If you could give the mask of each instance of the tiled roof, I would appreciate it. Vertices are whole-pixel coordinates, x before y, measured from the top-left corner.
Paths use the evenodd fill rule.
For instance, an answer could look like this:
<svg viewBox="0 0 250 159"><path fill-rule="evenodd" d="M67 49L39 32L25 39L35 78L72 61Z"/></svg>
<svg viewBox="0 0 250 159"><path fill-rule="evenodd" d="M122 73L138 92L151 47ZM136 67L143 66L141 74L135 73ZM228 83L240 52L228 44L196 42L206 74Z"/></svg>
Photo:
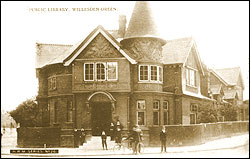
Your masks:
<svg viewBox="0 0 250 159"><path fill-rule="evenodd" d="M222 86L223 85L210 85L210 89L213 95L214 94L220 94L220 93Z"/></svg>
<svg viewBox="0 0 250 159"><path fill-rule="evenodd" d="M74 50L79 47L79 46L82 42L82 40L80 41L74 45L51 44L49 44L37 43L37 51L36 64L36 68L40 68L46 65L57 63L62 63L64 59L70 55L73 51ZM162 50L163 56L163 60L164 64L166 64L185 63L185 61L191 48L192 44L192 37L187 37L189 38L184 38L172 40L168 40L166 45L163 46L163 52ZM124 50L128 56L132 57L132 56L129 51L128 52L125 48ZM114 39L111 35L110 37L119 45L120 45L118 41Z"/></svg>
<svg viewBox="0 0 250 159"><path fill-rule="evenodd" d="M125 34L125 38L139 37L143 37L154 36L152 37L158 36L157 28L155 23L154 20L149 3L150 2L144 1L137 1L134 8L128 27L128 28Z"/></svg>
<svg viewBox="0 0 250 159"><path fill-rule="evenodd" d="M188 55L193 43L193 38L191 37L186 37L188 38L183 38L172 40L167 40L167 42L163 47L162 53L163 55L163 63L166 64L184 63Z"/></svg>
<svg viewBox="0 0 250 159"><path fill-rule="evenodd" d="M45 66L46 65L57 63L61 63L66 56L68 56L70 48L73 46L71 45L54 44L50 44L36 43L37 50L36 55L36 68L40 68Z"/></svg>
<svg viewBox="0 0 250 159"><path fill-rule="evenodd" d="M238 96L237 91L233 89L231 90L224 90L224 99L233 99L237 96L236 95Z"/></svg>
<svg viewBox="0 0 250 159"><path fill-rule="evenodd" d="M232 85L236 85L240 74L240 67L235 67L233 68L229 68L219 69L215 69L215 72L221 77L229 84Z"/></svg>

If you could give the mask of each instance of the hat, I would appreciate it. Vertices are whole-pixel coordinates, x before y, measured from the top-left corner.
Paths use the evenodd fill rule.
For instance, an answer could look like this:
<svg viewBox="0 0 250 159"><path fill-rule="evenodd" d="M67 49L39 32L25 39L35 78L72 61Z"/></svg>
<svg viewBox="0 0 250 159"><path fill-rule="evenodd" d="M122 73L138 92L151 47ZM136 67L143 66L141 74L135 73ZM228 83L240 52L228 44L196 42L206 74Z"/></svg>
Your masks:
<svg viewBox="0 0 250 159"><path fill-rule="evenodd" d="M102 135L105 135L105 131L102 131Z"/></svg>

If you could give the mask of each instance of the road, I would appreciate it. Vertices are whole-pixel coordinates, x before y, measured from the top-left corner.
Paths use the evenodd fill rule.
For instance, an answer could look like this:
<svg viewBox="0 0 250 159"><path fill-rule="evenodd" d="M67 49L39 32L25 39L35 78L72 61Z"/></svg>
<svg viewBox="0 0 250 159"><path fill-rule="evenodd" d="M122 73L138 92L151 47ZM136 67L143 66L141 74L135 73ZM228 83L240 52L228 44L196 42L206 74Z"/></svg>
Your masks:
<svg viewBox="0 0 250 159"><path fill-rule="evenodd" d="M88 156L81 155L73 156L75 155L69 156L59 156L57 157L64 158L89 158L249 158L249 145L245 145L247 146L242 146L237 148L223 149L216 150L202 151L191 152L173 153L159 153L151 154L125 155L114 155L96 156L92 156L94 155ZM0 157L5 158L24 158L31 157L33 156L22 155L24 156L7 155L3 155ZM41 156L39 156L39 158L44 158Z"/></svg>

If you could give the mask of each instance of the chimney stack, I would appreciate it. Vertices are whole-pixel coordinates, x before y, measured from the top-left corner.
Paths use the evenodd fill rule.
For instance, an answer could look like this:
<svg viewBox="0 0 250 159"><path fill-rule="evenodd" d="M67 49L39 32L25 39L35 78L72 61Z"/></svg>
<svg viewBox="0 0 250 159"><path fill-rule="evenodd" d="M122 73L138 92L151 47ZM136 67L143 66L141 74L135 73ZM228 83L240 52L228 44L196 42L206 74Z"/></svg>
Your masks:
<svg viewBox="0 0 250 159"><path fill-rule="evenodd" d="M119 15L119 27L118 34L120 38L124 38L125 33L126 29L126 24L127 20L126 22L126 16L124 15Z"/></svg>

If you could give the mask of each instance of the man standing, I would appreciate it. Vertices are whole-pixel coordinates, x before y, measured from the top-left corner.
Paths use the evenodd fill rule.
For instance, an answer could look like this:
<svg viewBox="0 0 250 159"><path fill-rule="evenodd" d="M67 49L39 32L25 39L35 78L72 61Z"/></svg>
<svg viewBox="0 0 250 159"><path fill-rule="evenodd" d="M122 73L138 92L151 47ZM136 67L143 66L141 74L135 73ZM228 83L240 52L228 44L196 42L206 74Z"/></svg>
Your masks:
<svg viewBox="0 0 250 159"><path fill-rule="evenodd" d="M161 152L163 152L163 148L166 153L166 129L163 125L162 131L160 133L161 147Z"/></svg>
<svg viewBox="0 0 250 159"><path fill-rule="evenodd" d="M134 147L133 151L136 155L138 151L140 154L140 150L141 148L140 146L138 150L137 148L139 143L141 142L142 138L142 131L140 127L138 126L140 125L135 125L137 126L134 126L132 134L133 141L134 143Z"/></svg>
<svg viewBox="0 0 250 159"><path fill-rule="evenodd" d="M80 145L82 145L86 142L85 139L86 134L84 129L83 128L81 129L80 140L81 140Z"/></svg>
<svg viewBox="0 0 250 159"><path fill-rule="evenodd" d="M116 136L115 142L121 146L121 141L122 139L121 134L121 130L122 129L118 128L117 127Z"/></svg>
<svg viewBox="0 0 250 159"><path fill-rule="evenodd" d="M105 147L107 151L107 141L106 143L107 136L105 132L106 131L102 131L101 140L102 138L102 146L104 151L104 147Z"/></svg>
<svg viewBox="0 0 250 159"><path fill-rule="evenodd" d="M114 139L114 125L112 121L111 123L110 129L110 133L111 141L115 140Z"/></svg>

